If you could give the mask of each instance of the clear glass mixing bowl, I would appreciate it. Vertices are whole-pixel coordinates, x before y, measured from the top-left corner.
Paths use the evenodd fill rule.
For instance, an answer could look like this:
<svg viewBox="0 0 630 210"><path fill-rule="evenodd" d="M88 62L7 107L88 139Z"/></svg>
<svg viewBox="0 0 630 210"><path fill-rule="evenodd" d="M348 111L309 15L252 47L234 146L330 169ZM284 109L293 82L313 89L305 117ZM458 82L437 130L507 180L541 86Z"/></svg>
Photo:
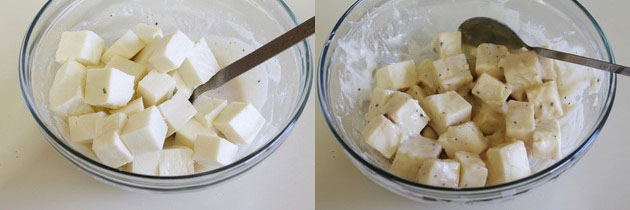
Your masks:
<svg viewBox="0 0 630 210"><path fill-rule="evenodd" d="M605 36L598 25L585 8L576 1L566 0L509 1L505 0L359 0L346 11L334 27L323 49L319 65L318 80L318 92L322 110L330 128L352 162L361 172L378 184L395 193L418 201L437 202L463 202L468 203L509 199L555 179L578 161L592 145L608 116L615 96L616 76L610 73L601 73L602 83L599 87L599 93L589 98L590 102L583 107L585 123L568 146L562 159L539 170L526 178L499 185L477 188L455 189L424 185L401 178L388 172L389 162L375 153L363 140L360 131L364 124L363 115L367 110L370 93L374 85L372 71L381 66L408 59L414 59L418 64L424 58L431 57L430 48L426 48L437 33L457 30L460 23L471 17L482 16L498 19L513 28L530 45L550 44L553 48L557 48L612 62L614 58Z"/></svg>
<svg viewBox="0 0 630 210"><path fill-rule="evenodd" d="M270 78L268 99L261 112L268 121L254 144L239 150L239 159L228 166L192 175L168 177L159 177L134 174L108 167L93 159L89 149L77 145L71 146L65 137L64 129L60 127L47 108L48 100L48 90L60 65L54 62L55 52L62 32L70 30L92 30L105 39L108 46L130 28L140 22L158 25L167 33L180 29L194 40L210 35L238 39L254 47L260 46L296 26L298 22L292 12L282 0L264 1L231 0L219 1L193 0L182 1L177 0L52 0L45 4L34 19L24 39L19 58L19 78L25 102L49 143L63 156L83 171L99 180L128 189L169 192L198 189L216 184L229 179L246 171L262 161L278 148L287 137L305 107L312 82L312 57L310 47L305 40L266 63Z"/></svg>

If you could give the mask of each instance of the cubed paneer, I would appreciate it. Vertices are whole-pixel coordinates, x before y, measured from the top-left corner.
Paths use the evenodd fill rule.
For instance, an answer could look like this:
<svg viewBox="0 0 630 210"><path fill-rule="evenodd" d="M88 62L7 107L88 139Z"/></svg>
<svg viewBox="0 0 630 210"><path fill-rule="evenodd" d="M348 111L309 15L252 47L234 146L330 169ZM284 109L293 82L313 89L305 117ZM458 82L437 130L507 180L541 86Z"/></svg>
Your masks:
<svg viewBox="0 0 630 210"><path fill-rule="evenodd" d="M53 83L49 91L49 108L57 115L63 117L71 115L79 115L89 113L93 111L88 110L83 113L77 113L77 110L83 110L80 108L88 107L90 106L84 103L84 92L86 76L86 67L79 63L73 60L70 60L59 68L55 75Z"/></svg>
<svg viewBox="0 0 630 210"><path fill-rule="evenodd" d="M126 164L133 160L133 156L123 142L118 132L110 132L99 136L94 139L92 145L92 149L95 153L99 160L104 164L113 168L117 168Z"/></svg>
<svg viewBox="0 0 630 210"><path fill-rule="evenodd" d="M100 119L96 122L95 136L97 137L101 135L104 135L108 133L115 132L121 133L123 128L125 125L128 119L126 114L122 113L117 113L104 117Z"/></svg>
<svg viewBox="0 0 630 210"><path fill-rule="evenodd" d="M462 53L462 45L461 32L458 31L454 32L450 32L442 33L438 34L434 41L433 45L434 51L441 58L445 58L451 56L457 55Z"/></svg>
<svg viewBox="0 0 630 210"><path fill-rule="evenodd" d="M149 152L161 150L165 139L168 127L159 111L157 107L152 106L144 110L131 115L130 116L122 132L121 136L125 144L133 155L139 155Z"/></svg>
<svg viewBox="0 0 630 210"><path fill-rule="evenodd" d="M176 81L166 73L160 73L156 71L150 71L138 84L137 93L143 98L143 102L145 106L151 106L160 104L169 98L173 93L176 85Z"/></svg>
<svg viewBox="0 0 630 210"><path fill-rule="evenodd" d="M555 61L546 57L538 56L539 61L541 64L542 68L541 77L543 81L549 81L556 80L557 76L555 66Z"/></svg>
<svg viewBox="0 0 630 210"><path fill-rule="evenodd" d="M151 175L155 176L159 175L158 168L160 161L161 151L156 151L154 152L150 152L139 155L134 157L132 162L129 164L129 168L130 172L138 174Z"/></svg>
<svg viewBox="0 0 630 210"><path fill-rule="evenodd" d="M376 116L384 114L386 112L386 108L385 104L390 98L392 94L396 92L396 91L380 88L375 88L372 93L371 95L371 99L370 104L368 111L365 115L365 119L367 120L371 119Z"/></svg>
<svg viewBox="0 0 630 210"><path fill-rule="evenodd" d="M448 57L433 61L434 68L430 69L432 78L435 83L437 91L440 93L457 90L465 86L473 81L473 78L466 60L464 54L460 54L454 56Z"/></svg>
<svg viewBox="0 0 630 210"><path fill-rule="evenodd" d="M521 102L512 100L508 102L508 110L505 115L506 131L506 138L513 140L522 140L526 143L530 143L532 133L535 128L534 108L532 104L528 102Z"/></svg>
<svg viewBox="0 0 630 210"><path fill-rule="evenodd" d="M424 111L420 106L418 101L412 98L408 94L397 92L392 94L392 95L385 105L386 109L386 116L394 122L400 129L403 134L410 136L415 135L419 135L421 131L428 123L430 119Z"/></svg>
<svg viewBox="0 0 630 210"><path fill-rule="evenodd" d="M159 27L142 23L140 23L133 26L131 30L147 45L151 43L154 39L159 37L159 38L163 37L163 33L161 29Z"/></svg>
<svg viewBox="0 0 630 210"><path fill-rule="evenodd" d="M397 90L409 88L416 84L417 81L416 68L415 64L413 60L409 60L398 63L391 64L376 71L376 87L381 88L393 90Z"/></svg>
<svg viewBox="0 0 630 210"><path fill-rule="evenodd" d="M577 107L582 104L582 100L585 96L584 95L588 89L594 87L594 84L598 84L603 83L604 79L594 74L593 70L584 67L578 66L564 62L556 62L556 68L557 78L556 80L558 92L562 102L564 113L568 113Z"/></svg>
<svg viewBox="0 0 630 210"><path fill-rule="evenodd" d="M87 72L87 77L85 91L85 102L90 105L116 109L125 106L130 101L134 94L134 77L114 68L110 68L108 69L92 69Z"/></svg>
<svg viewBox="0 0 630 210"><path fill-rule="evenodd" d="M207 97L209 96L202 95L195 100L193 104L198 113L194 117L205 126L208 127L212 127L213 123L216 118L228 104L226 100L222 99Z"/></svg>
<svg viewBox="0 0 630 210"><path fill-rule="evenodd" d="M168 126L168 130L166 136L170 136L182 127L191 119L192 119L197 112L194 106L190 103L185 95L179 94L175 94L172 98L159 105L158 107L165 121Z"/></svg>
<svg viewBox="0 0 630 210"><path fill-rule="evenodd" d="M485 104L497 112L501 112L504 104L511 93L511 89L500 81L493 77L487 74L482 74L477 81L471 93L476 96Z"/></svg>
<svg viewBox="0 0 630 210"><path fill-rule="evenodd" d="M555 81L549 81L537 86L532 87L526 90L528 101L534 106L535 110L535 119L553 119L561 117L563 114L562 103L560 99Z"/></svg>
<svg viewBox="0 0 630 210"><path fill-rule="evenodd" d="M195 45L195 43L191 40L181 31L177 30L176 32L167 36L162 39L160 45L154 49L156 50L152 54L149 59L149 63L158 71L164 73L179 68Z"/></svg>
<svg viewBox="0 0 630 210"><path fill-rule="evenodd" d="M435 141L421 136L413 136L400 143L397 151L389 171L395 174L410 180L415 180L419 169L425 160L433 159L437 159L442 149L441 145Z"/></svg>
<svg viewBox="0 0 630 210"><path fill-rule="evenodd" d="M464 151L476 154L480 154L486 150L488 144L488 140L484 137L480 129L472 122L468 122L461 125L454 126L448 127L447 131L438 137L438 142L442 145L449 158L454 158L457 151Z"/></svg>
<svg viewBox="0 0 630 210"><path fill-rule="evenodd" d="M503 69L508 87L510 87L512 91L512 96L519 101L523 101L525 96L524 91L528 88L537 85L542 84L541 71L543 71L537 55L533 52L523 52L525 53L511 54L500 60L499 67Z"/></svg>
<svg viewBox="0 0 630 210"><path fill-rule="evenodd" d="M472 106L467 101L454 91L450 91L441 94L433 95L426 97L422 102L422 106L431 119L430 124L433 129L439 134L445 133L447 127L464 123L470 121L471 117Z"/></svg>
<svg viewBox="0 0 630 210"><path fill-rule="evenodd" d="M115 55L107 64L104 68L106 69L113 68L117 69L129 75L134 76L134 83L136 86L138 82L146 75L147 71L146 67L144 65L136 63L130 60L124 58L117 55Z"/></svg>
<svg viewBox="0 0 630 210"><path fill-rule="evenodd" d="M460 164L459 162L452 160L431 159L433 160L426 160L422 165L420 169L417 174L416 181L422 184L430 185L434 186L443 187L457 188L459 186Z"/></svg>
<svg viewBox="0 0 630 210"><path fill-rule="evenodd" d="M503 114L495 111L495 110L484 104L480 108L476 115L473 118L473 122L477 125L484 135L489 135L502 128L505 127L505 118Z"/></svg>
<svg viewBox="0 0 630 210"><path fill-rule="evenodd" d="M102 55L101 59L104 63L108 63L116 55L121 57L125 59L130 59L143 49L146 45L132 30L128 30L123 36L113 43L111 47L107 49L103 55Z"/></svg>
<svg viewBox="0 0 630 210"><path fill-rule="evenodd" d="M78 143L90 143L96 136L96 127L97 121L107 116L104 112L97 112L95 113L91 113L78 116L73 116L69 117L68 121L71 140Z"/></svg>
<svg viewBox="0 0 630 210"><path fill-rule="evenodd" d="M561 157L561 133L560 126L558 121L554 119L542 119L536 121L536 128L533 133L532 142L532 155L537 158L543 160L559 160Z"/></svg>
<svg viewBox="0 0 630 210"><path fill-rule="evenodd" d="M487 158L486 164L488 171L488 185L495 185L510 182L527 176L531 173L526 150L525 145L522 141L515 141L511 143L502 145L488 149L486 154Z"/></svg>
<svg viewBox="0 0 630 210"><path fill-rule="evenodd" d="M99 63L104 47L104 40L100 38L97 34L91 31L78 31L74 32L63 32L56 53L55 61L60 64L65 63L71 60L74 60L84 65L95 65Z"/></svg>
<svg viewBox="0 0 630 210"><path fill-rule="evenodd" d="M141 111L145 109L142 97L140 97L130 102L125 106L121 108L113 110L110 111L111 114L122 113L127 114L125 115L130 115L139 111Z"/></svg>
<svg viewBox="0 0 630 210"><path fill-rule="evenodd" d="M428 126L426 126L421 132L421 136L425 137L430 139L437 140L439 136L435 131L435 130Z"/></svg>
<svg viewBox="0 0 630 210"><path fill-rule="evenodd" d="M194 147L193 158L198 164L206 166L217 167L225 166L230 164L235 161L238 150L238 146L235 145L223 138L216 136L200 136L194 143Z"/></svg>
<svg viewBox="0 0 630 210"><path fill-rule="evenodd" d="M185 147L174 147L170 148L166 148L161 151L160 157L160 161L158 165L159 173L160 176L176 176L189 175L194 173L194 162L192 158L193 153L192 149Z"/></svg>
<svg viewBox="0 0 630 210"><path fill-rule="evenodd" d="M420 101L422 101L427 95L427 94L424 89L417 85L415 85L405 92L409 95L414 99Z"/></svg>
<svg viewBox="0 0 630 210"><path fill-rule="evenodd" d="M192 96L194 90L192 87L185 83L178 71L179 70L169 71L168 75L172 77L176 83L175 92L176 93L182 94L187 97L185 98L190 98L190 96Z"/></svg>
<svg viewBox="0 0 630 210"><path fill-rule="evenodd" d="M389 159L396 153L399 144L404 137L404 135L397 126L383 115L378 115L371 119L370 119L361 132L367 144L379 152L385 157Z"/></svg>
<svg viewBox="0 0 630 210"><path fill-rule="evenodd" d="M219 65L213 53L208 46L207 41L203 38L197 43L196 43L182 64L178 69L179 73L186 84L193 88L205 83L220 70Z"/></svg>
<svg viewBox="0 0 630 210"><path fill-rule="evenodd" d="M459 151L455 153L455 157L454 159L460 163L460 179L459 186L460 188L479 187L485 187L488 171L485 164L479 156L479 155L463 151Z"/></svg>
<svg viewBox="0 0 630 210"><path fill-rule="evenodd" d="M432 73L434 70L434 66L432 61L427 59L425 59L416 69L416 74L418 78L418 82L420 86L426 90L429 95L437 93L437 88L434 81L433 80Z"/></svg>
<svg viewBox="0 0 630 210"><path fill-rule="evenodd" d="M239 102L230 102L216 118L213 125L226 136L229 141L235 144L248 144L252 142L264 126L266 121L264 118L252 104Z"/></svg>
<svg viewBox="0 0 630 210"><path fill-rule="evenodd" d="M472 46L465 44L463 44L462 47L462 52L465 56L471 72L474 78L477 78L479 74L476 73L476 63L477 57L476 59L477 50L477 46Z"/></svg>
<svg viewBox="0 0 630 210"><path fill-rule="evenodd" d="M509 54L508 50L505 46L485 43L479 45L477 49L476 60L476 66L475 71L477 75L481 75L485 73L499 80L503 81L505 78L503 69L499 68L499 61L505 57Z"/></svg>
<svg viewBox="0 0 630 210"><path fill-rule="evenodd" d="M204 126L194 118L186 123L183 127L176 132L175 139L175 143L192 148L194 148L194 143L199 136L219 136L218 131L213 127L208 127Z"/></svg>
<svg viewBox="0 0 630 210"><path fill-rule="evenodd" d="M486 136L486 137L488 140L488 148L494 147L502 144L506 141L505 132L505 127L503 127L501 128L496 130L495 132L490 135Z"/></svg>
<svg viewBox="0 0 630 210"><path fill-rule="evenodd" d="M150 64L149 60L153 54L164 42L164 38L162 37L155 37L153 41L151 42L135 56L132 60L137 63L146 66L148 70L154 69L154 67Z"/></svg>

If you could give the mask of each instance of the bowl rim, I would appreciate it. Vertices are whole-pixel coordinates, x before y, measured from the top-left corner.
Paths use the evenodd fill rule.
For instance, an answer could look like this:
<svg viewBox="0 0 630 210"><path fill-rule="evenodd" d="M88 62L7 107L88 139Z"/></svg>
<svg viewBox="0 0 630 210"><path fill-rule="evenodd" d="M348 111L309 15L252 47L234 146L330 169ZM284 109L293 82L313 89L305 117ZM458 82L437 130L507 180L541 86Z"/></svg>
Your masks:
<svg viewBox="0 0 630 210"><path fill-rule="evenodd" d="M346 10L336 23L325 42L320 55L318 66L317 86L318 98L320 102L320 108L327 124L330 130L349 156L380 176L385 179L417 188L421 188L435 191L452 193L456 192L473 193L484 193L503 190L507 188L529 183L536 181L550 175L565 165L569 164L571 159L579 159L589 149L603 127L611 111L616 94L617 75L613 73L610 73L608 92L607 97L604 101L604 105L606 106L600 116L600 121L595 127L593 131L582 144L578 146L575 150L553 164L538 172L517 180L497 185L469 188L448 188L422 184L405 179L391 173L387 170L373 164L365 159L348 145L344 141L333 125L332 115L328 112L327 103L321 103L327 101L328 93L322 88L328 83L325 77L326 61L326 57L330 49L330 45L335 37L337 31L344 22L347 17L357 6L361 4L365 0L357 0ZM571 0L587 17L591 22L600 37L605 49L611 63L615 63L614 55L607 38L602 29L595 19L585 7L576 0Z"/></svg>
<svg viewBox="0 0 630 210"><path fill-rule="evenodd" d="M41 129L50 138L46 138L49 143L57 145L66 152L92 165L105 170L111 173L143 179L154 180L185 180L197 178L218 173L229 170L246 163L254 161L254 164L230 176L213 183L197 186L189 186L172 190L193 189L222 182L232 177L237 176L251 169L263 160L255 161L257 157L262 155L267 156L272 153L266 154L265 151L271 150L272 152L280 146L288 136L294 127L304 110L308 101L312 86L313 78L313 59L310 45L307 38L290 49L300 52L299 45L304 48L303 52L298 54L297 59L302 61L298 65L305 72L304 79L304 84L299 87L303 90L298 93L296 111L287 124L279 133L268 142L252 152L228 165L207 171L189 175L175 176L156 176L132 173L105 165L98 161L84 155L76 150L71 146L63 142L53 133L49 129L43 122L37 114L30 100L28 93L33 91L28 87L30 74L26 74L26 66L30 66L25 59L32 33L39 20L55 0L48 0L38 12L31 23L23 39L20 49L18 65L18 69L20 85L21 90L26 106ZM289 17L291 24L297 26L300 22L288 5L282 0L274 0L286 13ZM156 188L138 186L112 180L111 177L103 176L103 174L89 172L89 173L112 182L129 187L140 189L156 190ZM82 165L70 160L70 162L86 171ZM164 188L158 190L167 191L172 189ZM69 159L64 154L64 158ZM59 148L53 146L56 150Z"/></svg>

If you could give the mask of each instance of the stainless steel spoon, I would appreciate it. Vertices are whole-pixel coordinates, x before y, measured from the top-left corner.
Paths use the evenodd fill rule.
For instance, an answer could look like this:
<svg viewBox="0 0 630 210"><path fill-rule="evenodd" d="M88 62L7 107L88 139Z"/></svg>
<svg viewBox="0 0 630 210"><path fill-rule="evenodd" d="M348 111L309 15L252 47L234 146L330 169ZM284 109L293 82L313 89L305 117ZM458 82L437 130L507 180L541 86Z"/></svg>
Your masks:
<svg viewBox="0 0 630 210"><path fill-rule="evenodd" d="M512 30L506 25L494 19L483 17L474 17L465 21L458 27L462 34L462 43L474 46L484 43L492 43L506 46L509 49L516 49L525 48L536 53L541 56L549 58L586 66L628 76L630 76L630 68L628 67L594 59L568 53L537 47L533 47L528 45Z"/></svg>
<svg viewBox="0 0 630 210"><path fill-rule="evenodd" d="M217 88L238 76L246 72L299 42L311 35L315 32L315 17L313 17L259 48L222 69L215 74L209 81L201 85L195 89L189 100L190 102L194 102L198 96L209 90Z"/></svg>

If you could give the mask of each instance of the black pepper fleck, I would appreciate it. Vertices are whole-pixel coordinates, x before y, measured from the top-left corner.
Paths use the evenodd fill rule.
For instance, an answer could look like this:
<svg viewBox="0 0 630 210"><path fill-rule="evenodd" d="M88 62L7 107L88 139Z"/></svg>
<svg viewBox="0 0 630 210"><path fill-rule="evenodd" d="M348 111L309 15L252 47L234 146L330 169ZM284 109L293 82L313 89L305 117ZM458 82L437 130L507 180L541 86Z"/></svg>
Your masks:
<svg viewBox="0 0 630 210"><path fill-rule="evenodd" d="M260 80L256 81L259 83L262 81Z"/></svg>
<svg viewBox="0 0 630 210"><path fill-rule="evenodd" d="M106 88L104 88L102 89L103 93L103 94L107 94Z"/></svg>
<svg viewBox="0 0 630 210"><path fill-rule="evenodd" d="M513 121L513 124L517 124L517 122L515 121Z"/></svg>
<svg viewBox="0 0 630 210"><path fill-rule="evenodd" d="M158 24L158 22L155 22L156 27Z"/></svg>
<svg viewBox="0 0 630 210"><path fill-rule="evenodd" d="M443 46L443 42L440 42L440 46Z"/></svg>

